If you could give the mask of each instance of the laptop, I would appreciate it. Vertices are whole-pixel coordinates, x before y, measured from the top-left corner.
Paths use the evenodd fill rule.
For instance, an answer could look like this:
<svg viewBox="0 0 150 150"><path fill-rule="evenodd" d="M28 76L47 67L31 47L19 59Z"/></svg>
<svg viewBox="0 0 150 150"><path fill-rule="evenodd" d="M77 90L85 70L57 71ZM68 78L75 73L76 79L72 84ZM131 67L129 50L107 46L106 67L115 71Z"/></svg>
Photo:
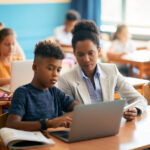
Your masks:
<svg viewBox="0 0 150 150"><path fill-rule="evenodd" d="M123 109L125 104L125 101L123 100L115 100L117 101L104 102L92 104L84 105L79 105L75 106L73 113L72 124L70 129L62 131L57 131L49 132L50 134L51 135L62 140L66 142L75 142L83 140L87 140L96 138L100 138L110 136L112 136L118 133L120 128L120 124L123 113Z"/></svg>
<svg viewBox="0 0 150 150"><path fill-rule="evenodd" d="M6 92L11 93L15 91L18 87L31 82L31 81L33 77L34 73L32 69L33 60L26 60L24 61L13 61L11 65L11 78L10 85L8 86L0 87L0 90L2 90Z"/></svg>

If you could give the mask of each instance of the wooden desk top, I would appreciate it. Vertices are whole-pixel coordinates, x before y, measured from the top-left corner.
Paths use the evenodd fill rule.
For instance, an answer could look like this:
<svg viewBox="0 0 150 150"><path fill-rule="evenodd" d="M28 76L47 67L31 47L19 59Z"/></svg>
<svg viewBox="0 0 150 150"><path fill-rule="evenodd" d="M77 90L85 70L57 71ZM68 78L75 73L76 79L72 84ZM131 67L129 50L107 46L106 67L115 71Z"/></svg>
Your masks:
<svg viewBox="0 0 150 150"><path fill-rule="evenodd" d="M64 53L73 53L73 49L71 45L60 45L61 48Z"/></svg>
<svg viewBox="0 0 150 150"><path fill-rule="evenodd" d="M125 118L124 120L123 118L121 122L121 127L119 133L117 135L109 137L101 138L85 141L78 142L74 143L68 144L57 139L53 137L51 137L56 143L56 144L52 146L48 146L39 148L32 148L32 150L107 150L111 149L116 150L122 150L135 149L137 150L145 148L150 147L150 106L148 106L146 111L143 113L141 117L137 117L136 120L130 122L126 122ZM0 142L1 147L0 148L3 150L8 150L2 144L2 142Z"/></svg>
<svg viewBox="0 0 150 150"><path fill-rule="evenodd" d="M129 83L136 88L136 87L141 86L145 85L144 84L149 82L149 80L142 79L130 77L125 77L128 83Z"/></svg>
<svg viewBox="0 0 150 150"><path fill-rule="evenodd" d="M136 51L132 53L127 54L121 57L122 58L117 58L113 57L109 58L109 61L121 63L126 64L132 64L134 65L139 64L144 64L142 63L146 64L149 64L150 62L150 50L143 50L141 51Z"/></svg>

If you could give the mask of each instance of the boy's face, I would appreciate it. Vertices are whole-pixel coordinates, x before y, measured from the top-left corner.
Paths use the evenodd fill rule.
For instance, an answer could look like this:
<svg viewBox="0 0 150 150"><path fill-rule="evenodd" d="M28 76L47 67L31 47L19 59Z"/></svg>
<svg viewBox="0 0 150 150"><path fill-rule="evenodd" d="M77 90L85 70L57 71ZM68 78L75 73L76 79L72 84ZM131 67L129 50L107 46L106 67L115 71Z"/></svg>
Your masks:
<svg viewBox="0 0 150 150"><path fill-rule="evenodd" d="M43 89L52 88L56 83L59 78L60 73L62 66L62 60L60 59L56 59L52 57L44 58L39 57L37 61L36 60L34 64L33 65L33 69L35 73L35 81L37 88Z"/></svg>

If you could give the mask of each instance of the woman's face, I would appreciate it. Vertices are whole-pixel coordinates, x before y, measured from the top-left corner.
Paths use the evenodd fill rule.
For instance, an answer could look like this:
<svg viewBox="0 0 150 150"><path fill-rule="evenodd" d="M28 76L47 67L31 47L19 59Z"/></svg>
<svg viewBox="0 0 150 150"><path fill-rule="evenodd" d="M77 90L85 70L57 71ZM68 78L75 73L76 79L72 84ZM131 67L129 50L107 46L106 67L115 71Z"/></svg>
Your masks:
<svg viewBox="0 0 150 150"><path fill-rule="evenodd" d="M85 40L83 41L79 41L77 42L74 54L76 58L78 63L83 70L86 75L89 76L93 75L93 73L94 73L97 61L97 60L99 49L97 49L97 45L96 45L90 40Z"/></svg>
<svg viewBox="0 0 150 150"><path fill-rule="evenodd" d="M4 40L0 42L0 55L4 57L7 57L12 55L13 52L14 54L16 42L16 36L14 35L9 35L7 36L3 39Z"/></svg>

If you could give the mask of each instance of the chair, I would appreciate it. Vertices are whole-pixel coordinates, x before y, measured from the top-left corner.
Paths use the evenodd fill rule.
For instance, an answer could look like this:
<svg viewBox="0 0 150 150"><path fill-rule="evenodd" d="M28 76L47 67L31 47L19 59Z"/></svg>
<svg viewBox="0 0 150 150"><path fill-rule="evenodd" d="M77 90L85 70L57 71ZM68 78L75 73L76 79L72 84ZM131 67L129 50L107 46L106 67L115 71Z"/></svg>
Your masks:
<svg viewBox="0 0 150 150"><path fill-rule="evenodd" d="M143 88L144 92L144 96L147 100L149 106L150 104L150 82L145 84L144 84Z"/></svg>
<svg viewBox="0 0 150 150"><path fill-rule="evenodd" d="M5 114L0 115L0 128L5 127L6 126L7 116L8 118L8 113L3 113Z"/></svg>

